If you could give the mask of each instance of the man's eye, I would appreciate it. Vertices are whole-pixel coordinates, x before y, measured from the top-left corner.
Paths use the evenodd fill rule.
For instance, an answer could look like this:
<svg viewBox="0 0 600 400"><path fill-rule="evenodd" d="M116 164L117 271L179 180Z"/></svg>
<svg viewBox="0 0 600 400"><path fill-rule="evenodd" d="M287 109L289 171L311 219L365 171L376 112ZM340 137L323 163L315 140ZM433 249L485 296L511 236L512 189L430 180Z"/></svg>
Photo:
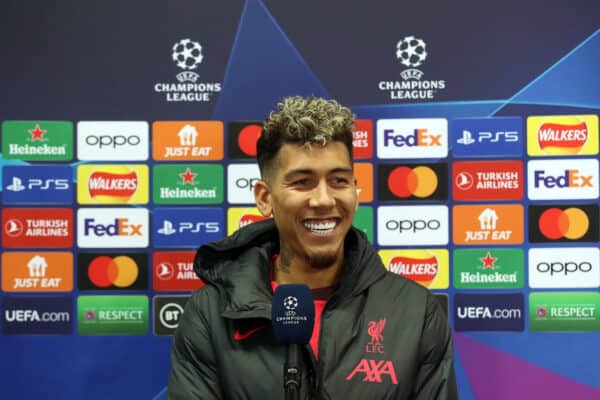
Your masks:
<svg viewBox="0 0 600 400"><path fill-rule="evenodd" d="M335 178L334 179L334 183L337 184L345 184L349 183L349 180L347 178L341 177L337 177Z"/></svg>
<svg viewBox="0 0 600 400"><path fill-rule="evenodd" d="M304 178L302 179L298 179L292 182L293 185L306 185L308 183L308 179Z"/></svg>

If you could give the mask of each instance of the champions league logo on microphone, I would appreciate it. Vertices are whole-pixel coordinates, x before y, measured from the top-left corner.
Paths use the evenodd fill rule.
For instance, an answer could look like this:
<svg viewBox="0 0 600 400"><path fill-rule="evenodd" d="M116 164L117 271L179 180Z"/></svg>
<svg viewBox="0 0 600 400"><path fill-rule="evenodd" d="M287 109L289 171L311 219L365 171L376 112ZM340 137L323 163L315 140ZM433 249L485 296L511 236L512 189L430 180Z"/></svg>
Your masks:
<svg viewBox="0 0 600 400"><path fill-rule="evenodd" d="M171 59L177 68L181 70L176 76L177 82L163 83L156 83L153 90L158 93L164 93L166 102L206 102L210 101L213 94L221 91L221 82L199 82L200 75L195 71L205 59L204 50L201 44L188 38L184 38L174 43L171 49Z"/></svg>
<svg viewBox="0 0 600 400"><path fill-rule="evenodd" d="M422 39L411 36L406 36L396 44L396 58L403 66L408 67L399 73L403 81L383 80L378 83L379 90L388 92L391 100L429 100L434 99L439 90L445 89L446 85L445 80L422 80L424 72L417 68L427 60L428 54L426 42Z"/></svg>
<svg viewBox="0 0 600 400"><path fill-rule="evenodd" d="M296 310L300 304L298 298L294 296L288 296L284 298L282 303L285 310L284 316L280 316L276 317L276 322L286 325L291 324L299 324L308 320L307 316L297 312Z"/></svg>

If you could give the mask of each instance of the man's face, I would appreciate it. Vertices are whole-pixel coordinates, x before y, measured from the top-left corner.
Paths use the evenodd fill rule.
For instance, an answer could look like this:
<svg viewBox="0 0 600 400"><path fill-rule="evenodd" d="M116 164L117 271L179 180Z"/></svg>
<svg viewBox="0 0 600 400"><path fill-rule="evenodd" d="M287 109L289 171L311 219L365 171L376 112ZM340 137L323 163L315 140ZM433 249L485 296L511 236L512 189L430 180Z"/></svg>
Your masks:
<svg viewBox="0 0 600 400"><path fill-rule="evenodd" d="M358 204L356 185L348 152L344 144L338 141L332 141L324 147L314 144L310 148L300 144L284 143L275 159L268 182L261 182L254 188L258 209L267 216L272 214L279 232L281 245L290 251L292 257L305 260L312 266L318 268L328 267L343 258L343 247L344 239L351 226Z"/></svg>

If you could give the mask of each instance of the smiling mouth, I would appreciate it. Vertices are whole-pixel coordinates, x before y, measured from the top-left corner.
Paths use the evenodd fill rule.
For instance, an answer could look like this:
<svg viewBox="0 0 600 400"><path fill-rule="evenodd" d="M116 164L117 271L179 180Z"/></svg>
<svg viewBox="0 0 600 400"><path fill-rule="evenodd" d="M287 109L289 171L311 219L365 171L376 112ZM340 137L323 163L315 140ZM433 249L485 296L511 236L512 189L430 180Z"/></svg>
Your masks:
<svg viewBox="0 0 600 400"><path fill-rule="evenodd" d="M321 235L325 235L333 232L338 223L338 220L326 220L328 221L313 222L315 221L308 222L304 222L304 227L312 233Z"/></svg>

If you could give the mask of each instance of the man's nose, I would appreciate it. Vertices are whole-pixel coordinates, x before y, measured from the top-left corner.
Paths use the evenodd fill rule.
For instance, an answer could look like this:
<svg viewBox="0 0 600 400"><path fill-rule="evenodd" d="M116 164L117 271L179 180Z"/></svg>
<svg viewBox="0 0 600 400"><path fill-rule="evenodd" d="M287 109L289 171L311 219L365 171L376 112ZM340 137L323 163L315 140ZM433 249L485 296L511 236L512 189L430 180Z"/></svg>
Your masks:
<svg viewBox="0 0 600 400"><path fill-rule="evenodd" d="M333 195L332 190L326 182L320 182L313 190L308 204L312 207L331 207L335 205L335 199Z"/></svg>

